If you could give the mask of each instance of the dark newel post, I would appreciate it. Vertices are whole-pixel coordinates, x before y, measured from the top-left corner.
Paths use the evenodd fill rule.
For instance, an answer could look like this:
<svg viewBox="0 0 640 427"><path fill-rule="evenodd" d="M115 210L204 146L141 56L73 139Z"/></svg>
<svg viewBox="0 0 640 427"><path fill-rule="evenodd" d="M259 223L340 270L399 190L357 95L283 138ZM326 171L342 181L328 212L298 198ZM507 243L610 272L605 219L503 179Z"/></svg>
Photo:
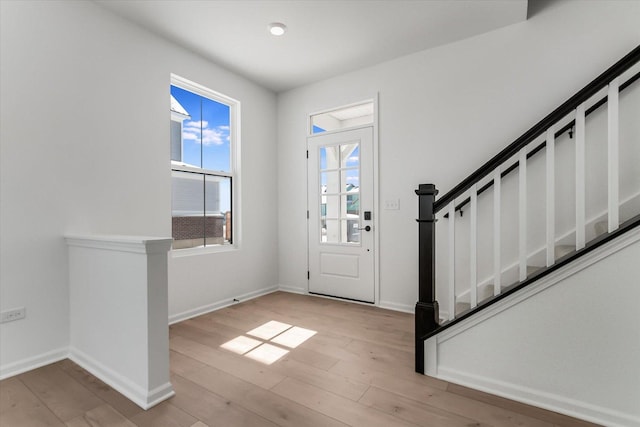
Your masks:
<svg viewBox="0 0 640 427"><path fill-rule="evenodd" d="M419 252L418 256L419 268L419 298L415 308L415 371L424 374L424 336L438 328L439 312L438 304L435 297L435 216L433 209L436 195L438 191L433 184L421 184L415 192L419 197L419 217L417 221L419 225Z"/></svg>

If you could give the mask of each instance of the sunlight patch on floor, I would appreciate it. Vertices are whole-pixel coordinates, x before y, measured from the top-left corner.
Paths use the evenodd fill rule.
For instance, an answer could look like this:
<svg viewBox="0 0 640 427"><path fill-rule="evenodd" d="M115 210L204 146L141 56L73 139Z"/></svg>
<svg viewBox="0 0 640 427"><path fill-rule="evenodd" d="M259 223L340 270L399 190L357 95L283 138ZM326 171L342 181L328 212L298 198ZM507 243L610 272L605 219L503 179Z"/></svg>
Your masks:
<svg viewBox="0 0 640 427"><path fill-rule="evenodd" d="M270 344L264 343L255 349L245 354L245 356L252 359L265 364L269 365L273 363L281 358L286 355L290 351Z"/></svg>
<svg viewBox="0 0 640 427"><path fill-rule="evenodd" d="M248 332L247 331L247 335L257 337L265 340L269 340L287 330L293 326L288 324L272 320Z"/></svg>
<svg viewBox="0 0 640 427"><path fill-rule="evenodd" d="M317 331L303 328L272 320L246 333L248 335L265 340L263 341L241 335L219 346L224 349L268 365L272 364L286 355L291 351L282 347L294 349L315 335Z"/></svg>
<svg viewBox="0 0 640 427"><path fill-rule="evenodd" d="M221 345L221 347L232 352L242 355L252 350L262 344L261 341L250 338L243 336L238 336L232 340L225 343Z"/></svg>
<svg viewBox="0 0 640 427"><path fill-rule="evenodd" d="M295 326L290 329L272 339L271 342L285 346L291 348L295 348L310 338L318 332L311 330Z"/></svg>

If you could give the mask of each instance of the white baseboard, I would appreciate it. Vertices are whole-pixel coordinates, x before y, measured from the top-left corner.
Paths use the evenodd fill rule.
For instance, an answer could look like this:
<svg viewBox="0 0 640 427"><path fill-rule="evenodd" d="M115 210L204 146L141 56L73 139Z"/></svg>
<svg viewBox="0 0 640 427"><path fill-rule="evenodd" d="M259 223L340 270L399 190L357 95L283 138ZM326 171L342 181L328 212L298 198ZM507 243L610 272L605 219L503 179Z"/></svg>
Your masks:
<svg viewBox="0 0 640 427"><path fill-rule="evenodd" d="M560 413L569 416L595 423L600 425L625 427L640 426L640 418L627 414L572 399L567 397L496 380L490 378L477 376L439 366L437 378L446 381L537 407Z"/></svg>
<svg viewBox="0 0 640 427"><path fill-rule="evenodd" d="M309 294L306 288L295 287L280 285L279 284L278 289L280 291L297 294L305 295Z"/></svg>
<svg viewBox="0 0 640 427"><path fill-rule="evenodd" d="M413 305L402 304L389 301L380 301L377 307L385 309L407 313L414 314L415 308ZM279 291L305 295L309 295L307 289L303 288L280 285L278 288ZM343 299L330 297L331 296L322 296L322 297L344 301ZM367 303L363 304L371 305Z"/></svg>
<svg viewBox="0 0 640 427"><path fill-rule="evenodd" d="M415 306L404 304L397 303L389 301L381 301L378 305L380 308L412 314L414 314L415 310Z"/></svg>
<svg viewBox="0 0 640 427"><path fill-rule="evenodd" d="M269 294L281 289L277 286L273 286L246 293L232 298L219 301L169 316L169 325L176 323L195 317L215 311L232 305L241 302Z"/></svg>
<svg viewBox="0 0 640 427"><path fill-rule="evenodd" d="M69 354L68 346L60 349L50 351L42 354L24 359L8 364L0 366L0 380L2 380L22 373L66 359Z"/></svg>
<svg viewBox="0 0 640 427"><path fill-rule="evenodd" d="M71 347L69 350L69 359L71 360L119 392L139 406L146 410L167 399L175 395L173 388L170 382L164 384L151 390L147 390L116 372L105 366L88 355L75 348Z"/></svg>

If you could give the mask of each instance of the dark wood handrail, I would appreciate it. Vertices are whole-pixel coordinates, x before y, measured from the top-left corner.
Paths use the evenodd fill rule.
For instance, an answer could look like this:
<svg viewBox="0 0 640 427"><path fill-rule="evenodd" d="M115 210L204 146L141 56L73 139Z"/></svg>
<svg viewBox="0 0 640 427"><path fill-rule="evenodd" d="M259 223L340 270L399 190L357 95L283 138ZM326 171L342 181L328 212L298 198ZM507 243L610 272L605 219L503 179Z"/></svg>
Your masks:
<svg viewBox="0 0 640 427"><path fill-rule="evenodd" d="M544 132L551 126L560 120L604 87L608 85L610 81L622 74L640 60L640 46L637 46L614 65L601 74L585 87L551 113L541 120L499 153L470 175L434 203L434 213L438 212L466 191L474 184L486 176Z"/></svg>
<svg viewBox="0 0 640 427"><path fill-rule="evenodd" d="M587 117L607 102L607 97L605 96L585 111L585 117ZM620 93L630 86L640 78L640 71L631 77L618 88ZM575 126L575 119L572 120L555 133L554 136L557 139ZM527 159L529 159L546 147L546 140L545 140L527 154ZM515 163L503 171L501 173L501 178L503 178L519 167L519 162L515 162ZM494 185L493 180L478 189L477 194L480 195ZM459 211L470 202L470 198L468 197L455 207L455 211ZM449 214L445 214L444 217L448 218Z"/></svg>

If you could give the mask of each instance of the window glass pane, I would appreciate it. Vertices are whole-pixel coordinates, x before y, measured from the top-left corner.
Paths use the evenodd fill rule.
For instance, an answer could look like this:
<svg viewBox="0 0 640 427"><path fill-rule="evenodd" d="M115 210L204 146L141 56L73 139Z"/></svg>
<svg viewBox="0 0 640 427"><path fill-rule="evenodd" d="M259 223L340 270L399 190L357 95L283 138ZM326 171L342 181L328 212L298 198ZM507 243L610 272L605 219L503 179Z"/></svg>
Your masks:
<svg viewBox="0 0 640 427"><path fill-rule="evenodd" d="M340 146L341 158L341 167L357 167L359 164L359 148L357 143L352 144L348 144Z"/></svg>
<svg viewBox="0 0 640 427"><path fill-rule="evenodd" d="M201 98L202 102L202 157L203 155L202 167L209 170L218 171L230 172L230 140L229 136L230 128L230 107L221 103L205 98Z"/></svg>
<svg viewBox="0 0 640 427"><path fill-rule="evenodd" d="M360 243L360 230L358 229L359 225L359 221L356 217L355 219L350 219L342 221L345 231L342 237L343 238L342 243Z"/></svg>
<svg viewBox="0 0 640 427"><path fill-rule="evenodd" d="M205 188L204 192L205 206L205 216L204 229L205 245L217 245L222 244L231 239L227 235L227 221L230 221L230 178L205 175Z"/></svg>
<svg viewBox="0 0 640 427"><path fill-rule="evenodd" d="M182 160L182 119L172 120L171 123L171 137L170 135L171 143L171 160L181 162Z"/></svg>
<svg viewBox="0 0 640 427"><path fill-rule="evenodd" d="M325 146L320 148L320 170L329 170L338 169L340 166L339 158L340 154L340 146Z"/></svg>
<svg viewBox="0 0 640 427"><path fill-rule="evenodd" d="M340 195L328 195L322 197L321 212L321 217L323 217L335 219L340 218Z"/></svg>
<svg viewBox="0 0 640 427"><path fill-rule="evenodd" d="M312 125L312 134L315 134L325 132L326 130L318 126L314 125Z"/></svg>
<svg viewBox="0 0 640 427"><path fill-rule="evenodd" d="M200 144L202 131L201 126L201 96L172 85L171 88L171 94L188 115L183 118L182 125L182 141L183 145L182 150L183 157L180 161L186 164L197 167L202 167L201 156L201 148Z"/></svg>
<svg viewBox="0 0 640 427"><path fill-rule="evenodd" d="M340 192L340 173L337 171L333 171L329 172L322 172L320 177L321 193L335 194Z"/></svg>
<svg viewBox="0 0 640 427"><path fill-rule="evenodd" d="M351 193L355 192L359 192L359 169L350 169L348 170L343 170L341 173L342 186L340 187L342 192L347 192Z"/></svg>
<svg viewBox="0 0 640 427"><path fill-rule="evenodd" d="M191 247L196 247L204 245L203 232L204 234L204 176L200 174L172 171L172 236L174 240L173 246L175 249Z"/></svg>
<svg viewBox="0 0 640 427"><path fill-rule="evenodd" d="M338 243L341 241L340 222L339 220L329 220L329 219L325 221L321 230L321 242L330 243Z"/></svg>
<svg viewBox="0 0 640 427"><path fill-rule="evenodd" d="M373 123L373 117L374 109L373 102L366 102L361 104L340 108L324 113L322 113L311 116L311 134L317 134L322 132L350 128L350 127L361 126Z"/></svg>
<svg viewBox="0 0 640 427"><path fill-rule="evenodd" d="M359 218L360 211L359 210L359 193L353 193L351 194L343 195L343 203L345 211L344 214L350 218L355 216Z"/></svg>

